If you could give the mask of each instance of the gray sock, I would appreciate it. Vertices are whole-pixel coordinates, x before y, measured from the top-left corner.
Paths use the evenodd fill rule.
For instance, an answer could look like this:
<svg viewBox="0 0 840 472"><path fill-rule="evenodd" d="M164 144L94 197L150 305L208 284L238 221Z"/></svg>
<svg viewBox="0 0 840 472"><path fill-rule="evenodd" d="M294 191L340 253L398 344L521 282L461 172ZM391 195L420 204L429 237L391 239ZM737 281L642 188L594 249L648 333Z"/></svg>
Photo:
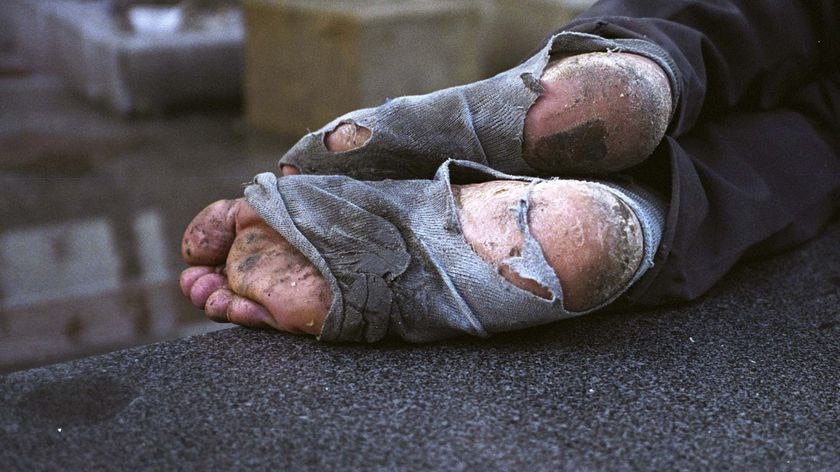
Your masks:
<svg viewBox="0 0 840 472"><path fill-rule="evenodd" d="M521 65L485 80L424 95L395 98L376 108L362 109L337 118L322 128L305 136L280 159L280 164L295 165L305 174L335 174L370 180L389 178L431 178L440 164L449 158L477 162L502 172L524 175L539 175L522 158L522 137L526 113L540 94L539 80L552 54L576 54L599 51L616 51L631 52L646 56L659 63L671 78L674 105L679 93L675 70L667 53L655 44L639 40L610 40L589 34L568 32L555 35L543 49ZM372 136L361 148L341 153L328 152L324 142L325 135L344 123L353 123L371 130Z"/></svg>
<svg viewBox="0 0 840 472"><path fill-rule="evenodd" d="M417 342L434 340L461 334L480 336L534 326L590 312L611 302L650 267L661 235L664 203L644 190L608 184L613 191L638 214L644 236L644 258L633 279L618 293L584 313L565 310L561 285L526 225L531 184L521 197L517 211L524 242L522 254L508 264L520 275L535 281L551 292L552 299L545 299L512 285L469 247L462 234L450 185L498 180L541 181L535 178L510 176L469 161L447 161L439 167L434 180L390 180L366 182L343 176L303 175L279 178L269 173L259 174L245 192L247 200L260 216L318 267L331 289L333 301L319 339L333 341L376 341L390 335Z"/></svg>

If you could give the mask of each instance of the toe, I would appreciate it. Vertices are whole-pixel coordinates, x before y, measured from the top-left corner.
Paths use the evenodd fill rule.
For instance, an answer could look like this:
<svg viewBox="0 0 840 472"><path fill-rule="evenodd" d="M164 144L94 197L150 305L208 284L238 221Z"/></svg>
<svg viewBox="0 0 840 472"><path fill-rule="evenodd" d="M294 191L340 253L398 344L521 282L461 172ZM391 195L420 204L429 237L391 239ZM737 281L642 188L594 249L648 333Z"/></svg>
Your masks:
<svg viewBox="0 0 840 472"><path fill-rule="evenodd" d="M263 306L247 298L237 295L233 295L228 306L226 315L229 322L248 327L255 328L271 328L289 330L276 326L273 318L267 309Z"/></svg>
<svg viewBox="0 0 840 472"><path fill-rule="evenodd" d="M281 174L284 176L296 175L300 174L300 170L296 167L292 165L284 164L282 165L281 166Z"/></svg>
<svg viewBox="0 0 840 472"><path fill-rule="evenodd" d="M191 288L189 297L192 303L196 306L203 309L207 301L211 294L223 287L227 285L227 279L219 274L211 273L199 277L193 284Z"/></svg>
<svg viewBox="0 0 840 472"><path fill-rule="evenodd" d="M179 280L180 287L184 295L188 298L190 298L191 289L196 281L201 277L210 273L214 273L215 269L207 266L194 266L182 271Z"/></svg>
<svg viewBox="0 0 840 472"><path fill-rule="evenodd" d="M215 266L224 263L228 252L235 236L235 211L238 207L237 200L221 200L210 205L203 210L195 217L187 228L182 243L182 256L189 265Z"/></svg>
<svg viewBox="0 0 840 472"><path fill-rule="evenodd" d="M224 287L215 291L207 298L204 309L207 317L216 322L231 322L228 318L228 311L232 300L234 299L235 295L230 289Z"/></svg>

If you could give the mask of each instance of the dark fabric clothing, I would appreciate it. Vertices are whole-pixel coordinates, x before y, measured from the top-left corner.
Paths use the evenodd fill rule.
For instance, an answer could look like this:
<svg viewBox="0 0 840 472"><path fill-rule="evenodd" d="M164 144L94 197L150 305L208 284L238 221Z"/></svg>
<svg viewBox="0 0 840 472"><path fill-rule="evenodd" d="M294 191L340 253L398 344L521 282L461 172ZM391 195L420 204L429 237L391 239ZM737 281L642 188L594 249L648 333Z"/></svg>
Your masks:
<svg viewBox="0 0 840 472"><path fill-rule="evenodd" d="M632 38L649 40L665 49L678 69L679 101L668 132L652 157L626 174L671 196L664 237L653 268L627 295L629 304L653 305L695 299L705 292L741 258L761 256L787 249L814 237L840 207L840 7L835 0L816 1L738 0L689 1L685 0L602 0L561 30L590 33L611 39Z"/></svg>

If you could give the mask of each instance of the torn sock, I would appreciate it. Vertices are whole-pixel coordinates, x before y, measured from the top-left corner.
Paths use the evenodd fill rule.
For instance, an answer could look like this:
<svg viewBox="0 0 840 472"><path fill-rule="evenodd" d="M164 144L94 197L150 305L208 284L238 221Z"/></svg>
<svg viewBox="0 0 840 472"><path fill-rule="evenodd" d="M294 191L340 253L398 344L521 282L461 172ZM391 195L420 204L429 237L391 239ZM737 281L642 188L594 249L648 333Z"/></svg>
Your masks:
<svg viewBox="0 0 840 472"><path fill-rule="evenodd" d="M475 163L449 160L439 167L434 180L388 180L368 183L343 176L295 176L278 179L272 174L259 174L245 192L248 202L266 222L306 256L319 270L332 290L333 302L319 338L326 341L376 341L390 335L419 343L464 334L480 336L534 326L592 311L611 302L650 267L662 227L662 202L644 191L608 184L612 191L638 214L645 242L643 262L626 286L599 305L577 313L564 308L562 286L527 228L530 184L516 209L524 241L522 255L507 262L522 276L533 280L551 292L547 299L512 285L469 247L461 231L451 185L499 180L540 181L532 178L506 175Z"/></svg>
<svg viewBox="0 0 840 472"><path fill-rule="evenodd" d="M420 96L410 96L393 99L378 107L358 110L337 118L322 128L305 136L280 159L280 165L293 165L305 174L325 174L344 175L372 181L387 178L431 178L442 163L449 158L476 162L505 173L528 175L544 173L545 169L535 169L522 158L523 130L526 113L540 95L541 88L539 80L551 56L601 51L628 52L651 58L667 72L672 84L672 105L676 104L679 84L672 61L661 48L649 42L632 39L609 40L590 34L566 32L554 36L542 50L517 67L485 80ZM325 144L325 136L343 123L352 123L370 131L371 135L361 147L340 153L329 151Z"/></svg>

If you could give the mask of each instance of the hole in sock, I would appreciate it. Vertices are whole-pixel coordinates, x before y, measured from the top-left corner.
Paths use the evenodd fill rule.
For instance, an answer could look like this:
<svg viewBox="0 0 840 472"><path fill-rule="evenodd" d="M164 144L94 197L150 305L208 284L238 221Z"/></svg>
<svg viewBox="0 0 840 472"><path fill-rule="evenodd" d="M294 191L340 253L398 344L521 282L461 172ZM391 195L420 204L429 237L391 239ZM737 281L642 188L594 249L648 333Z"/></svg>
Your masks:
<svg viewBox="0 0 840 472"><path fill-rule="evenodd" d="M339 153L346 152L357 149L365 145L370 139L372 134L369 129L352 122L342 122L332 131L324 135L324 143L327 149L331 152Z"/></svg>
<svg viewBox="0 0 840 472"><path fill-rule="evenodd" d="M549 63L540 79L544 91L528 111L523 131L523 158L533 169L551 174L614 172L634 165L647 157L660 141L667 126L671 103L668 78L658 65L649 59L629 53L600 53L596 52L571 56Z"/></svg>
<svg viewBox="0 0 840 472"><path fill-rule="evenodd" d="M564 292L566 308L572 311L584 311L599 306L614 296L624 291L641 263L644 251L643 235L639 221L632 209L607 187L596 183L580 181L556 181L555 187L545 186L543 193L535 195L532 199L532 214L530 230L543 249L548 262L559 278ZM539 212L539 207L554 208L554 212Z"/></svg>
<svg viewBox="0 0 840 472"><path fill-rule="evenodd" d="M507 281L521 289L529 291L534 295L547 300L552 300L553 296L549 289L548 289L538 282L522 276L514 269L505 263L504 262L499 264L498 269L498 273L507 280Z"/></svg>
<svg viewBox="0 0 840 472"><path fill-rule="evenodd" d="M296 175L300 174L300 170L295 166L287 164L284 164L280 166L282 176Z"/></svg>
<svg viewBox="0 0 840 472"><path fill-rule="evenodd" d="M452 187L464 238L474 252L497 269L500 275L516 286L544 299L553 299L551 286L555 275L560 285L553 290L563 294L565 307L573 312L584 311L597 306L624 290L641 263L644 246L640 223L632 210L607 187L590 182L566 180L542 181L529 196L527 211L522 208L520 199L529 184L525 182L495 181ZM523 226L522 216L527 216L527 225ZM524 233L522 228L527 228L530 235Z"/></svg>
<svg viewBox="0 0 840 472"><path fill-rule="evenodd" d="M524 236L518 227L516 212L511 211L512 208L518 208L522 192L526 192L529 183L514 181L491 181L460 186L454 184L452 188L462 232L467 243L477 255L493 266L503 278L515 286L547 300L552 299L552 292L538 282L530 279L528 274L523 275L515 268L508 264L509 259L520 257L523 252Z"/></svg>

